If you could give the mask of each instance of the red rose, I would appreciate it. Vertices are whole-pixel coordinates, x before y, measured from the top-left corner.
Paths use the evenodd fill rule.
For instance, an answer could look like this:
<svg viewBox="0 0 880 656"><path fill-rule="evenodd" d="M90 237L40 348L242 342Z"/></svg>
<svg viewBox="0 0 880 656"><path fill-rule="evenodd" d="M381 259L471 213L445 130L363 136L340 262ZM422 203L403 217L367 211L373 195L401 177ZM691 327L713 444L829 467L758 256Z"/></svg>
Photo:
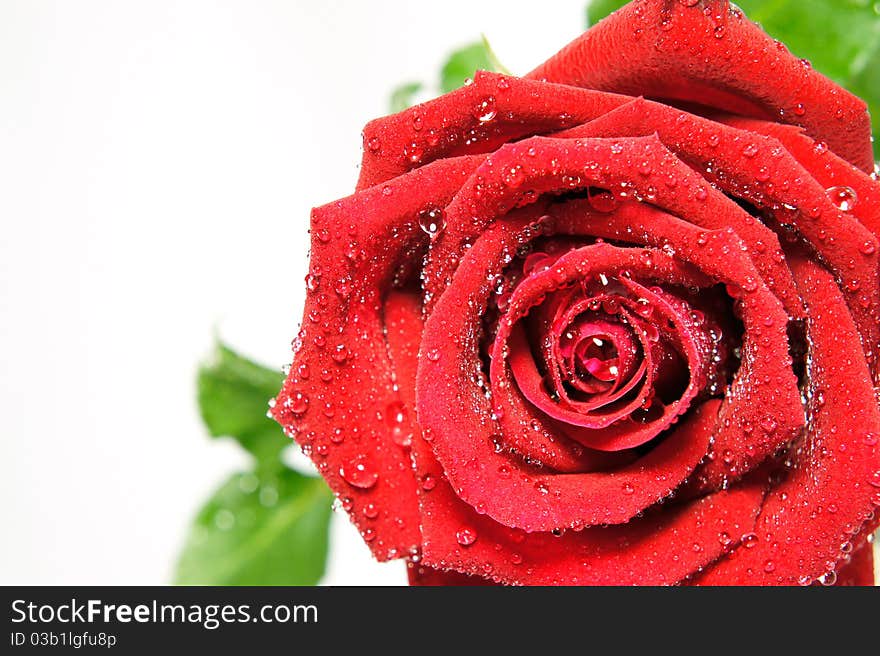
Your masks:
<svg viewBox="0 0 880 656"><path fill-rule="evenodd" d="M880 500L880 409L874 387L878 377L878 249L880 188L871 176L873 161L866 105L797 59L724 0L637 0L593 28L523 79L481 72L467 87L366 126L360 183L356 194L314 210L307 302L291 370L274 410L275 417L311 456L378 559L407 558L413 583L600 584L793 584L872 581L869 536Z"/></svg>

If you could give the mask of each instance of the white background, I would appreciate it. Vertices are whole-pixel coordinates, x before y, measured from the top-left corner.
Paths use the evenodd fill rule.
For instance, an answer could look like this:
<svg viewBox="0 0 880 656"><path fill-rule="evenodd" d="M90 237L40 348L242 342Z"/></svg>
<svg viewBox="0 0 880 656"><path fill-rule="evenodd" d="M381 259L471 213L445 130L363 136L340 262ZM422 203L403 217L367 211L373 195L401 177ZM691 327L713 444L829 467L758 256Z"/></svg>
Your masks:
<svg viewBox="0 0 880 656"><path fill-rule="evenodd" d="M527 72L581 32L584 0L541 2L446 0L442 2L384 1L75 1L0 0L0 500L0 584L151 584L168 582L191 515L217 484L246 461L235 445L206 438L194 402L194 375L198 362L209 350L214 329L238 349L276 368L285 363L302 308L309 208L349 193L356 179L362 124L386 112L388 91L399 82L434 77L448 50L487 34L501 60L515 73ZM402 564L376 565L345 517L335 516L328 583L404 583Z"/></svg>

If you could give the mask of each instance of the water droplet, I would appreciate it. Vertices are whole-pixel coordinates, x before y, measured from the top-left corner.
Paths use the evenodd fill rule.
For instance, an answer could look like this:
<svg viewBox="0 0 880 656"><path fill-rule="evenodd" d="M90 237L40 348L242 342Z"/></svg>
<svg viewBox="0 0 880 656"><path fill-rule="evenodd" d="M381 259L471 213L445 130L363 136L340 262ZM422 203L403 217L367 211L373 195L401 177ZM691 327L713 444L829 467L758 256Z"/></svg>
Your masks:
<svg viewBox="0 0 880 656"><path fill-rule="evenodd" d="M759 422L762 429L767 433L772 433L777 427L777 423L773 417L768 415L763 418Z"/></svg>
<svg viewBox="0 0 880 656"><path fill-rule="evenodd" d="M837 575L835 571L830 571L820 576L818 580L822 586L832 586L836 583L837 579Z"/></svg>
<svg viewBox="0 0 880 656"><path fill-rule="evenodd" d="M369 139L367 143L368 149L371 153L378 153L381 148L381 142L379 138L374 136Z"/></svg>
<svg viewBox="0 0 880 656"><path fill-rule="evenodd" d="M627 482L623 484L622 489L624 494L628 495L632 495L634 492L634 488L632 484L628 482Z"/></svg>
<svg viewBox="0 0 880 656"><path fill-rule="evenodd" d="M434 238L443 231L446 225L445 214L444 209L437 207L424 210L419 213L418 220L419 226L424 233Z"/></svg>
<svg viewBox="0 0 880 656"><path fill-rule="evenodd" d="M474 544L477 538L476 532L472 529L467 527L464 527L456 532L456 539L459 544L466 547Z"/></svg>
<svg viewBox="0 0 880 656"><path fill-rule="evenodd" d="M412 142L404 147L404 155L409 162L416 164L420 162L424 154L424 150L421 145L416 142Z"/></svg>
<svg viewBox="0 0 880 656"><path fill-rule="evenodd" d="M429 491L433 490L436 486L436 479L430 474L425 474L421 479L421 486L424 491Z"/></svg>
<svg viewBox="0 0 880 656"><path fill-rule="evenodd" d="M743 546L747 548L751 548L755 547L758 541L758 536L754 533L745 533L741 538L741 542Z"/></svg>
<svg viewBox="0 0 880 656"><path fill-rule="evenodd" d="M743 155L748 158L752 158L756 156L759 152L759 148L757 144L752 143L745 146L742 151Z"/></svg>
<svg viewBox="0 0 880 656"><path fill-rule="evenodd" d="M851 187L845 186L835 186L826 189L826 193L831 202L842 211L847 212L852 211L856 205L858 200L857 193Z"/></svg>
<svg viewBox="0 0 880 656"><path fill-rule="evenodd" d="M398 446L405 447L409 447L412 443L413 436L407 424L407 412L405 407L402 403L394 402L387 406L385 416L386 423L390 426L392 439Z"/></svg>
<svg viewBox="0 0 880 656"><path fill-rule="evenodd" d="M308 398L303 392L295 392L292 396L288 398L286 404L294 415L301 416L308 410Z"/></svg>
<svg viewBox="0 0 880 656"><path fill-rule="evenodd" d="M771 560L767 560L764 566L764 571L767 573L771 573L776 570L775 569L775 563Z"/></svg>
<svg viewBox="0 0 880 656"><path fill-rule="evenodd" d="M491 96L488 96L479 103L474 110L473 114L476 119L482 123L490 121L495 118L497 114L495 106L495 98Z"/></svg>
<svg viewBox="0 0 880 656"><path fill-rule="evenodd" d="M526 175L521 166L519 164L508 168L503 174L503 181L508 187L517 188L521 186L526 179Z"/></svg>
<svg viewBox="0 0 880 656"><path fill-rule="evenodd" d="M851 292L855 292L859 290L861 286L861 281L857 279L850 279L845 282L845 286L847 290Z"/></svg>
<svg viewBox="0 0 880 656"><path fill-rule="evenodd" d="M379 515L379 510L377 506L373 503L367 503L363 508L362 512L365 517L369 519L374 519Z"/></svg>
<svg viewBox="0 0 880 656"><path fill-rule="evenodd" d="M875 254L876 248L872 240L868 239L859 246L859 250L863 255L869 256Z"/></svg>
<svg viewBox="0 0 880 656"><path fill-rule="evenodd" d="M378 474L365 457L362 456L357 458L347 465L340 467L339 474L346 482L355 487L363 489L368 489L374 486L378 480Z"/></svg>
<svg viewBox="0 0 880 656"><path fill-rule="evenodd" d="M349 356L347 348L345 344L338 344L333 351L331 355L332 359L338 364L344 364L347 360Z"/></svg>
<svg viewBox="0 0 880 656"><path fill-rule="evenodd" d="M440 361L441 353L438 348L431 348L426 351L426 357L429 361L434 362Z"/></svg>
<svg viewBox="0 0 880 656"><path fill-rule="evenodd" d="M618 207L618 202L609 191L589 189L588 192L588 201L591 207L598 212L603 213L609 213L614 211Z"/></svg>

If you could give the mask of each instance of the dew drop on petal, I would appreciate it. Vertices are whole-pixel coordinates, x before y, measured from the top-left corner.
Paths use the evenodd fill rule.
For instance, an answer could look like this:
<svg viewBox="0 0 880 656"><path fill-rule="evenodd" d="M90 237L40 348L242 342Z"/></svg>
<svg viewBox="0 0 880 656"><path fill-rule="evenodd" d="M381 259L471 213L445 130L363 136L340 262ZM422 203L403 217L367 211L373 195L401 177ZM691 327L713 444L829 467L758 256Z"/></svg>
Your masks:
<svg viewBox="0 0 880 656"><path fill-rule="evenodd" d="M308 410L308 398L303 392L296 392L293 396L289 398L289 408L294 415L301 416Z"/></svg>
<svg viewBox="0 0 880 656"><path fill-rule="evenodd" d="M822 586L832 586L836 583L837 579L837 575L835 571L830 571L820 576L818 580Z"/></svg>
<svg viewBox="0 0 880 656"><path fill-rule="evenodd" d="M488 96L479 103L475 108L473 114L476 119L482 123L488 122L495 118L497 114L495 106L495 98L491 96Z"/></svg>
<svg viewBox="0 0 880 656"><path fill-rule="evenodd" d="M477 538L476 532L472 529L468 527L463 527L456 532L456 539L459 544L466 547L474 544Z"/></svg>
<svg viewBox="0 0 880 656"><path fill-rule="evenodd" d="M596 190L590 189L588 192L588 201L591 207L596 211L602 213L608 213L612 212L617 208L618 202L609 191L601 190Z"/></svg>
<svg viewBox="0 0 880 656"><path fill-rule="evenodd" d="M344 364L347 360L349 355L347 347L343 344L338 344L334 349L330 357L338 364Z"/></svg>
<svg viewBox="0 0 880 656"><path fill-rule="evenodd" d="M424 210L418 214L418 222L420 229L426 234L432 237L436 237L446 227L445 213L443 209L434 207Z"/></svg>
<svg viewBox="0 0 880 656"><path fill-rule="evenodd" d="M365 457L359 457L345 465L339 468L339 474L346 482L355 487L363 489L368 489L374 486L378 480L378 474Z"/></svg>
<svg viewBox="0 0 880 656"><path fill-rule="evenodd" d="M856 205L858 200L857 194L851 187L845 186L834 186L825 190L828 197L836 207L842 211L847 212L852 211Z"/></svg>

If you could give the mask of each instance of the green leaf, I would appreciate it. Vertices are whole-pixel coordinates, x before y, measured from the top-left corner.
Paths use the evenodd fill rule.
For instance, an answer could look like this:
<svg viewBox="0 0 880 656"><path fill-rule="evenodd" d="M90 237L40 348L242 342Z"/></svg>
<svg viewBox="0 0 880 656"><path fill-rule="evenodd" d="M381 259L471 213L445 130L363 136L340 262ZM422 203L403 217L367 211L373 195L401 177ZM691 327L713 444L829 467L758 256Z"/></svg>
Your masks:
<svg viewBox="0 0 880 656"><path fill-rule="evenodd" d="M595 24L614 11L627 4L629 0L589 0L586 9L586 26L589 27Z"/></svg>
<svg viewBox="0 0 880 656"><path fill-rule="evenodd" d="M880 54L880 4L869 0L735 0L750 19L760 24L767 33L784 43L796 56L810 60L815 69L832 79L866 101L871 112L874 132L880 134L880 70L877 65ZM625 4L625 0L591 0L587 6L588 25L593 24Z"/></svg>
<svg viewBox="0 0 880 656"><path fill-rule="evenodd" d="M462 86L467 78L472 78L477 70L494 70L490 56L484 41L480 41L466 46L453 52L442 68L440 84L442 93L447 93Z"/></svg>
<svg viewBox="0 0 880 656"><path fill-rule="evenodd" d="M261 477L251 472L234 475L221 486L199 512L193 524L176 568L175 583L185 585L315 585L324 573L328 548L328 530L331 511L332 494L321 479L304 476L286 467Z"/></svg>
<svg viewBox="0 0 880 656"><path fill-rule="evenodd" d="M391 113L396 113L406 109L414 104L414 96L423 89L423 84L419 82L410 82L398 86L392 92L390 100L390 109Z"/></svg>
<svg viewBox="0 0 880 656"><path fill-rule="evenodd" d="M277 395L283 381L281 372L268 369L245 358L219 341L211 358L199 369L197 381L197 397L200 411L211 437L229 436L234 438L256 458L260 466L278 466L280 452L290 444L278 424L266 416L269 400Z"/></svg>

